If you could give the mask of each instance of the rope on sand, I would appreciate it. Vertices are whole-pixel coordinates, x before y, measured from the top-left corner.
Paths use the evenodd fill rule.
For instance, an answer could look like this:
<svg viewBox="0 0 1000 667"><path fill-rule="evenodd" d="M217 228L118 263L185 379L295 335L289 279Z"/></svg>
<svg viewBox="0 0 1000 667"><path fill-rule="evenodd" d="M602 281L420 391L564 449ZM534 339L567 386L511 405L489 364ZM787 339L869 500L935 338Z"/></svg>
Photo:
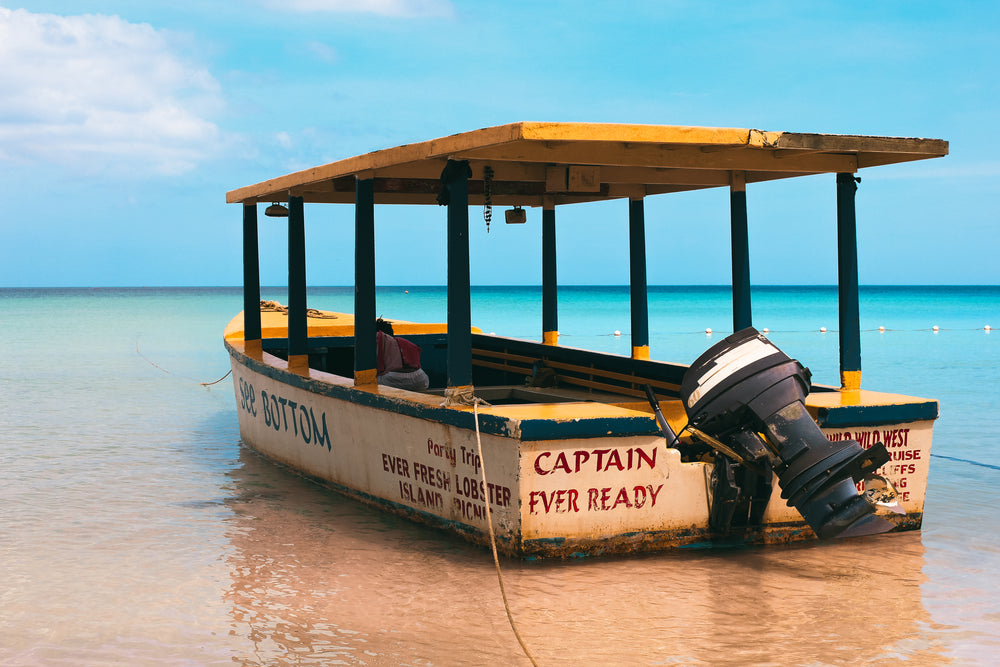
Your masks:
<svg viewBox="0 0 1000 667"><path fill-rule="evenodd" d="M509 623L524 653L533 665L537 667L537 663L517 630L506 594L497 551L495 534L491 517L492 511L489 500L486 504L486 513L489 531L491 548L498 578L500 589ZM472 401L475 418L477 444L483 488L488 488L485 470L485 461L483 457L479 425L478 405L479 399Z"/></svg>

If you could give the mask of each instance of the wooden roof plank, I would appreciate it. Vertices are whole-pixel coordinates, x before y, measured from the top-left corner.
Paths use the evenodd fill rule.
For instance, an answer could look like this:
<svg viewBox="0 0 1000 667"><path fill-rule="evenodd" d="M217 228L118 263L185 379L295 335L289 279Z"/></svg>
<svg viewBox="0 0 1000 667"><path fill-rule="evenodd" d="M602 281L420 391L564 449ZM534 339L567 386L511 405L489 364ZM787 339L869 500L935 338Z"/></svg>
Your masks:
<svg viewBox="0 0 1000 667"><path fill-rule="evenodd" d="M569 193L557 197L556 201L587 201L615 197L617 192L668 192L728 185L730 171L749 171L751 182L819 173L854 172L860 168L947 155L947 141L931 139L759 131L754 129L600 123L563 123L521 122L475 130L377 151L274 178L228 192L226 201L251 203L281 200L291 192L305 197L309 202L352 201L354 177L383 179L376 201L435 204L434 185L447 159L469 159L475 179L481 179L486 164L493 168L497 194L535 196L533 183L543 183L549 166L598 166L601 191L595 194Z"/></svg>

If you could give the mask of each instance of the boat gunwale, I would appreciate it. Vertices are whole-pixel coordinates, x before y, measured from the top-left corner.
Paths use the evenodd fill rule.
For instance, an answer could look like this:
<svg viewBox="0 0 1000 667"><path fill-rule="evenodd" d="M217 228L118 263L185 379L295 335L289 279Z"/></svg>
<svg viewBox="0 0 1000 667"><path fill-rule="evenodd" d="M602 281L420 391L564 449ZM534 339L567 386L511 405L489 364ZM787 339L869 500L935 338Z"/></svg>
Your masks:
<svg viewBox="0 0 1000 667"><path fill-rule="evenodd" d="M223 341L231 355L238 358L244 366L287 384L319 394L471 430L476 428L473 412L468 406L443 407L439 395L414 392L378 385L356 386L351 378L310 368L308 377L283 367L288 365L280 358L263 351L273 362L246 354L241 340L231 338ZM839 388L813 384L813 391L806 397L806 407L821 428L862 427L932 421L938 417L938 402L934 400L865 390L847 398L861 400L862 395L870 401L881 400L881 403L836 404L835 394L843 399L846 393ZM506 416L499 407L495 413L480 410L480 430L485 433L527 441L602 437L612 430L621 436L659 434L653 414L631 410L635 414L591 419L515 418ZM588 350L560 347L555 350L585 353L606 359L648 366L686 367L680 364L650 360L639 360ZM496 336L482 337L520 346L542 349L544 344ZM273 344L284 339L265 339ZM566 403L545 404L557 406Z"/></svg>

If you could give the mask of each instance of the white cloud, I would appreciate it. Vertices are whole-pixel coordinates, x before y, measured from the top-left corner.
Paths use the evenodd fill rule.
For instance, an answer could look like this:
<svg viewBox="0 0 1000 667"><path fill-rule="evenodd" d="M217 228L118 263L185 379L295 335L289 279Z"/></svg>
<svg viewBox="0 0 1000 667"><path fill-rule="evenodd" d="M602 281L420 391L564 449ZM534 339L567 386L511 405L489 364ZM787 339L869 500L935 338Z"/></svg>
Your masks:
<svg viewBox="0 0 1000 667"><path fill-rule="evenodd" d="M133 24L111 15L63 16L0 8L0 151L0 159L23 162L47 161L90 170L118 169L176 173L188 170L212 151L218 140L219 128L205 117L222 106L219 86L206 69L176 56L169 35L146 24Z"/></svg>
<svg viewBox="0 0 1000 667"><path fill-rule="evenodd" d="M322 61L331 64L335 64L338 59L337 51L335 49L324 43L316 41L310 41L306 43L306 48L314 55Z"/></svg>
<svg viewBox="0 0 1000 667"><path fill-rule="evenodd" d="M305 12L366 13L395 17L450 16L454 13L450 0L266 0L267 4L277 9Z"/></svg>

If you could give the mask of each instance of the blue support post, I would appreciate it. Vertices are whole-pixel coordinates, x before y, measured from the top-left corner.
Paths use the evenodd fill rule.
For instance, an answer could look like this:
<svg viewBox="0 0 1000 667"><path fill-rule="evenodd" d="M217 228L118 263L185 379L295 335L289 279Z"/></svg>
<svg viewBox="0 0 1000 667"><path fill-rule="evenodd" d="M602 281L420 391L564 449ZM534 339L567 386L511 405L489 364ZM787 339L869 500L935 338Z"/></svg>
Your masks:
<svg viewBox="0 0 1000 667"><path fill-rule="evenodd" d="M542 317L543 343L553 345L558 344L558 310L557 287L557 254L554 204L546 204L542 212L542 304L543 308Z"/></svg>
<svg viewBox="0 0 1000 667"><path fill-rule="evenodd" d="M629 200L630 279L632 350L632 357L638 359L649 359L648 308L647 298L646 257L644 223L644 202L642 198Z"/></svg>
<svg viewBox="0 0 1000 667"><path fill-rule="evenodd" d="M288 205L289 211L288 228L288 360L290 369L298 371L308 370L308 343L306 281L306 264L303 197L289 196Z"/></svg>
<svg viewBox="0 0 1000 667"><path fill-rule="evenodd" d="M243 263L244 333L245 351L260 353L262 344L260 302L259 249L257 215L257 204L244 204L243 211Z"/></svg>
<svg viewBox="0 0 1000 667"><path fill-rule="evenodd" d="M442 174L443 189L438 202L447 205L447 278L448 282L447 305L448 352L447 361L448 389L472 387L471 341L471 300L468 199L468 180L471 176L471 170L467 161L457 161L449 160Z"/></svg>
<svg viewBox="0 0 1000 667"><path fill-rule="evenodd" d="M734 332L752 326L750 282L750 272L747 206L745 184L745 175L741 172L734 172L730 191L731 221L733 328Z"/></svg>
<svg viewBox="0 0 1000 667"><path fill-rule="evenodd" d="M858 263L855 200L857 181L852 173L837 173L838 268L840 363L841 385L843 389L854 390L861 388L861 358Z"/></svg>
<svg viewBox="0 0 1000 667"><path fill-rule="evenodd" d="M374 217L374 179L360 179L356 179L355 215L355 323L354 327L355 349L354 380L356 385L369 384L377 382L376 313L375 244Z"/></svg>

